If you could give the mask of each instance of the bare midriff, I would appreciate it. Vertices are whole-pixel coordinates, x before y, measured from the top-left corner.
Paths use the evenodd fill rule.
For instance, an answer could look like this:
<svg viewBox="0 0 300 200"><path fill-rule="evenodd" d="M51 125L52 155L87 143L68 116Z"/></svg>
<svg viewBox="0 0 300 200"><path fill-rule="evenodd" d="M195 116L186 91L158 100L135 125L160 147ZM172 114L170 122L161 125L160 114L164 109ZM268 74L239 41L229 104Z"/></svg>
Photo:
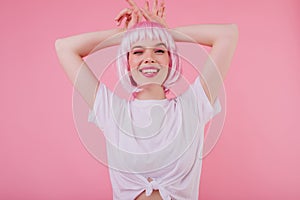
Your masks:
<svg viewBox="0 0 300 200"><path fill-rule="evenodd" d="M153 190L153 191L150 196L146 196L146 192L145 191L140 194L135 200L162 200L162 196L161 198L160 194L158 190Z"/></svg>

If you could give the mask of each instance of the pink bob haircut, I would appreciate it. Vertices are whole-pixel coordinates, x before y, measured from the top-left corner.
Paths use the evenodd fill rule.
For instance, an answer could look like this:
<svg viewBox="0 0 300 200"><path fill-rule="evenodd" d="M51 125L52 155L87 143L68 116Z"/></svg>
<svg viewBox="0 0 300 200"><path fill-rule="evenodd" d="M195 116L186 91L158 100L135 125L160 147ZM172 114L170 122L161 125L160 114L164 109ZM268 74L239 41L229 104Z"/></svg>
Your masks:
<svg viewBox="0 0 300 200"><path fill-rule="evenodd" d="M166 28L159 24L154 22L145 21L137 24L131 28L125 33L118 50L118 55L116 63L117 68L120 80L123 86L130 91L136 90L136 86L135 86L134 82L128 73L129 66L128 61L128 56L133 44L139 41L144 40L159 40L163 42L166 46L170 57L169 70L168 76L163 84L165 90L168 90L178 79L180 75L181 71L179 63L179 58L177 52L177 47L173 38Z"/></svg>

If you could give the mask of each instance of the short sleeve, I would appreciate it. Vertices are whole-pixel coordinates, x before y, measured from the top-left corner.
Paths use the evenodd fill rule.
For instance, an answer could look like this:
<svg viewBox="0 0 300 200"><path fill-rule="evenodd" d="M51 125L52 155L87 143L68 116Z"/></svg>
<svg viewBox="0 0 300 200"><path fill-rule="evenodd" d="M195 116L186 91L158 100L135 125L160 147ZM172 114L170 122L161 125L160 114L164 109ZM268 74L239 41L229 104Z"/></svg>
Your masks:
<svg viewBox="0 0 300 200"><path fill-rule="evenodd" d="M97 91L96 96L93 107L93 109L89 111L88 120L88 122L92 122L93 123L102 130L104 130L105 126L111 118L112 103L115 95L102 83L100 83L100 84Z"/></svg>
<svg viewBox="0 0 300 200"><path fill-rule="evenodd" d="M196 111L201 121L201 123L205 124L221 111L221 106L219 98L216 99L214 105L212 105L207 97L205 92L200 81L200 77L197 77L193 84L191 84L188 90L184 93L183 94L181 98L185 101L189 103L189 107L191 107L191 109L195 109L192 111Z"/></svg>

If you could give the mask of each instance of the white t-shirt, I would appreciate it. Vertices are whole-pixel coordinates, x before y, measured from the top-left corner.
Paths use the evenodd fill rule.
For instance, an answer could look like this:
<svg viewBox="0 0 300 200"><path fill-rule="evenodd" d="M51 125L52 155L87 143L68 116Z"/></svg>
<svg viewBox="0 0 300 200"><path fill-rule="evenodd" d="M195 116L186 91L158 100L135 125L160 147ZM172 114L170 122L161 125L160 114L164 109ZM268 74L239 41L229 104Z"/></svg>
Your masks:
<svg viewBox="0 0 300 200"><path fill-rule="evenodd" d="M164 200L171 199L189 199L194 200L198 199L199 186L202 161L201 157L202 153L204 133L204 126L211 118L221 111L221 106L218 98L212 107L203 89L199 77L195 81L183 94L172 99L156 100L141 100L135 99L130 101L120 98L109 90L104 84L100 84L97 93L93 110L89 115L89 121L95 123L103 132L106 138L106 145L110 176L113 190L113 198L116 200L133 200L142 192L146 190L146 195L150 195L153 190L159 190L160 194ZM147 181L149 177L153 180L151 182Z"/></svg>

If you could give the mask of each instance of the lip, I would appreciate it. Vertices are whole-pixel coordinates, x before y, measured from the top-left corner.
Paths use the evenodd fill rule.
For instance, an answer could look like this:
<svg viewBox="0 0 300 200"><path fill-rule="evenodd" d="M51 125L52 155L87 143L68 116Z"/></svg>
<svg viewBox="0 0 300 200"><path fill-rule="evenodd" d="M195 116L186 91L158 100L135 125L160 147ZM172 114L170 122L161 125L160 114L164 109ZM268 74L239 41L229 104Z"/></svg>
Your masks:
<svg viewBox="0 0 300 200"><path fill-rule="evenodd" d="M140 65L139 70L150 69L158 69L159 71L160 68L156 66L150 65L152 66L141 66Z"/></svg>
<svg viewBox="0 0 300 200"><path fill-rule="evenodd" d="M155 76L159 73L160 69L160 68L153 66L143 66L145 67L140 67L140 69L138 71L144 76L148 78L151 78Z"/></svg>

